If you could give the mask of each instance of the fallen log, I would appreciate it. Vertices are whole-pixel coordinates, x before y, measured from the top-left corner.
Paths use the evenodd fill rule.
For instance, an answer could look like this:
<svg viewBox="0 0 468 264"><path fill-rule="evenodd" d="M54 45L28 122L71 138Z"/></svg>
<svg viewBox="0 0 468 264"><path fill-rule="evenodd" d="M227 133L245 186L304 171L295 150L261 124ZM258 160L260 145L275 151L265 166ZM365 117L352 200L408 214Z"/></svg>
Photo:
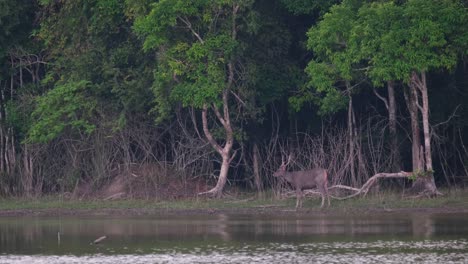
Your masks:
<svg viewBox="0 0 468 264"><path fill-rule="evenodd" d="M353 189L357 192L348 196L342 197L336 197L336 199L343 200L351 198L357 196L361 194L366 195L371 187L376 183L378 179L385 178L409 178L412 174L411 172L407 172L401 171L402 172L394 173L380 173L376 174L367 180L367 182L360 188L359 189L350 187L349 186L337 185L329 187L329 189L334 188L339 188L351 190Z"/></svg>
<svg viewBox="0 0 468 264"><path fill-rule="evenodd" d="M365 184L361 188L357 188L349 186L343 185L333 185L327 189L343 189L352 191L356 193L343 197L330 196L335 199L342 200L348 199L362 194L365 196L373 185L379 180L377 179L386 178L408 178L414 173L410 172L406 172L402 171L397 173L380 173L376 174L367 180ZM320 194L320 192L312 190L308 190L304 191L304 195L316 195ZM284 195L288 197L294 195L294 192L288 192Z"/></svg>

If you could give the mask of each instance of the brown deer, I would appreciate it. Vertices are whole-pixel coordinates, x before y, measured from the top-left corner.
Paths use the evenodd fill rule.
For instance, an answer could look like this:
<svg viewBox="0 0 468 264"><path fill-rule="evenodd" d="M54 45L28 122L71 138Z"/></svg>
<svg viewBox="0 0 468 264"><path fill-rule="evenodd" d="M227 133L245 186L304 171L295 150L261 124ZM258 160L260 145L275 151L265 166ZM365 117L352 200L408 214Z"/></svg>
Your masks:
<svg viewBox="0 0 468 264"><path fill-rule="evenodd" d="M321 208L323 208L325 201L325 196L328 200L328 206L330 206L330 200L328 192L328 183L327 176L328 178L327 170L320 168L315 168L310 170L300 171L287 172L286 169L291 160L291 156L290 154L286 163L282 157L282 163L278 170L272 175L275 177L280 177L284 179L291 184L296 191L296 209L302 207L303 190L307 189L311 189L317 187L321 195L322 199Z"/></svg>

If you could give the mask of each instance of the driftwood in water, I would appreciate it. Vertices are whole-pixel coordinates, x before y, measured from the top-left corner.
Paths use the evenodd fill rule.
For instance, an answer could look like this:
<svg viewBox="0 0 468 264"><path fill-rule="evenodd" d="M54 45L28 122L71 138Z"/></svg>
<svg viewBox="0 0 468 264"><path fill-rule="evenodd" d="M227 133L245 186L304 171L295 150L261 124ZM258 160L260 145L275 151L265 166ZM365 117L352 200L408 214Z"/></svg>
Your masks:
<svg viewBox="0 0 468 264"><path fill-rule="evenodd" d="M95 240L94 240L92 244L98 244L107 238L106 236L102 236L100 237Z"/></svg>

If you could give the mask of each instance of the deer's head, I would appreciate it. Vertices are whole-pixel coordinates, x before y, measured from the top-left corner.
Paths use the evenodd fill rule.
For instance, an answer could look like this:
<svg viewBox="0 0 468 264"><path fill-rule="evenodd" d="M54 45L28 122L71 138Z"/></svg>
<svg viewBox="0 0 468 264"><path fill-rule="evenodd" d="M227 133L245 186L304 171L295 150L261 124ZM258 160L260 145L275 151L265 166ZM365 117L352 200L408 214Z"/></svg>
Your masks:
<svg viewBox="0 0 468 264"><path fill-rule="evenodd" d="M274 177L278 177L283 176L286 171L286 168L290 162L292 157L291 154L288 157L288 159L286 163L283 156L282 157L282 163L278 169L273 175Z"/></svg>

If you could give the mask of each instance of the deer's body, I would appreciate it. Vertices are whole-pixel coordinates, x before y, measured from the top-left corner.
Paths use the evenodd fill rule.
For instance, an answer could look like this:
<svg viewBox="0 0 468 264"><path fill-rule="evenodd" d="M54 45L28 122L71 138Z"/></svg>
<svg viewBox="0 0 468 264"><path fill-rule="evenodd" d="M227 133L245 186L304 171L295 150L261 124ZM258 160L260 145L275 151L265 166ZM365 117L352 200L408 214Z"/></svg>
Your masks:
<svg viewBox="0 0 468 264"><path fill-rule="evenodd" d="M274 177L280 177L284 179L292 185L296 192L296 209L302 207L303 190L310 189L317 187L317 188L321 194L322 199L321 208L323 208L325 201L326 197L328 201L328 206L330 205L330 201L328 191L328 177L327 170L320 168L316 168L309 170L302 171L298 171L286 172L286 166L288 165L289 161L285 165L284 161L278 170L278 171L274 173Z"/></svg>

